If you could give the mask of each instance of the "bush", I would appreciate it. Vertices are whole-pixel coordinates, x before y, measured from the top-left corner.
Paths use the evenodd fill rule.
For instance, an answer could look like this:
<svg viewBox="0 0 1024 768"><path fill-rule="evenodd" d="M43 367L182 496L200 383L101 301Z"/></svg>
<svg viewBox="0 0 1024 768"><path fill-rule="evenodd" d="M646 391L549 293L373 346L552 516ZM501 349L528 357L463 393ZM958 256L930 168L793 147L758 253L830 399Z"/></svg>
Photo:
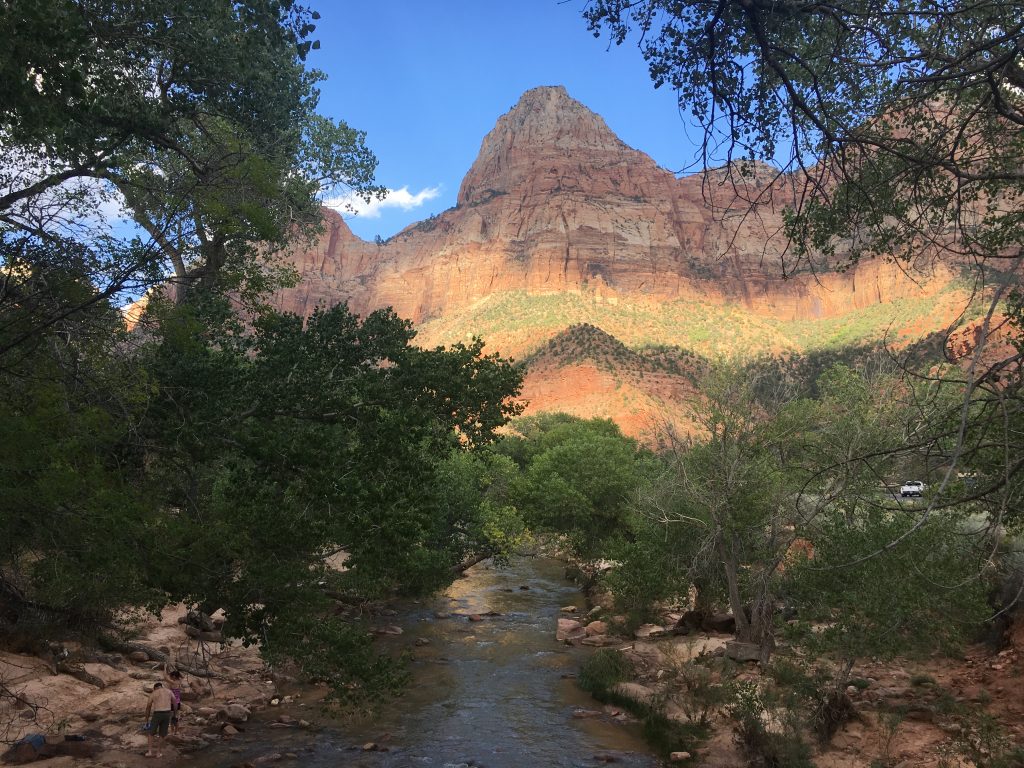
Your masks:
<svg viewBox="0 0 1024 768"><path fill-rule="evenodd" d="M756 684L750 683L739 688L729 712L736 722L736 733L740 744L749 757L751 765L767 768L814 768L811 759L811 750L801 734L802 714L792 701L779 697L772 692L759 690Z"/></svg>
<svg viewBox="0 0 1024 768"><path fill-rule="evenodd" d="M615 649L600 649L588 658L581 667L578 679L579 686L600 700L606 698L608 693L615 685L628 679L632 671L632 665L624 655Z"/></svg>

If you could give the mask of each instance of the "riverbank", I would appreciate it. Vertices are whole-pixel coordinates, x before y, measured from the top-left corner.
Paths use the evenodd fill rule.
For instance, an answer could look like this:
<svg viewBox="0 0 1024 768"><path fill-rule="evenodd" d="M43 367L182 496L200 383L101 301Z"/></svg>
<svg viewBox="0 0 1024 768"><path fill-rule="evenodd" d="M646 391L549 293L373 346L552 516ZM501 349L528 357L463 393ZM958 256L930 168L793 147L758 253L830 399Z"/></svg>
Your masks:
<svg viewBox="0 0 1024 768"><path fill-rule="evenodd" d="M145 735L139 731L146 702L145 686L161 674L152 663L123 659L123 670L103 671L112 681L102 691L65 675L55 677L36 663L31 679L22 679L23 690L50 702L52 732L61 721L66 732L85 735L102 747L98 755L73 765L136 768L155 764L218 768L233 765L392 768L413 765L482 765L493 768L601 766L613 762L622 768L653 768L657 763L646 746L636 723L619 709L594 708L588 695L577 688L574 674L591 650L559 644L551 634L563 607L574 605L581 611L586 603L576 586L563 578L564 564L547 558L523 558L508 568L476 566L445 593L428 599L391 603L368 622L368 630L377 629L375 644L384 653L408 655L411 683L400 698L384 703L371 717L345 719L322 711L317 703L324 690L267 676L255 650L228 646L210 660L217 675L211 692L188 701L177 743L173 739L161 760L144 759ZM141 641L173 651L186 647L179 610L165 612L160 621L143 628ZM231 723L225 710L231 705L243 706L252 714L243 722ZM39 765L72 765L70 758L55 758Z"/></svg>
<svg viewBox="0 0 1024 768"><path fill-rule="evenodd" d="M975 766L1018 768L1024 763L1024 626L1018 621L998 652L981 645L971 646L958 658L935 657L924 660L864 661L856 666L845 693L851 708L849 717L827 742L816 741L804 710L795 702L811 690L823 690L832 669L828 660L802 658L783 645L765 669L755 661L737 661L733 635L687 626L681 613L664 612L655 623L642 625L628 638L621 638L625 617L612 615L608 596L601 596L600 604L581 618L561 618L556 637L565 643L600 645L581 681L599 701L619 703L650 722L649 732L670 764L728 768L757 763L757 750L764 764L822 768L964 768ZM717 617L724 626L729 617Z"/></svg>
<svg viewBox="0 0 1024 768"><path fill-rule="evenodd" d="M53 675L51 665L36 656L0 652L0 679L18 698L17 702L6 701L0 711L0 728L6 728L5 741L15 741L37 735L45 737L47 744L39 746L42 754L57 753L40 765L55 768L64 765L133 768L146 765L176 765L188 756L230 740L247 728L255 712L286 703L273 680L267 676L256 649L204 641L189 636L183 623L184 606L165 609L159 617L148 617L139 624L137 642L185 666L208 667L210 678L185 674L178 730L162 746L163 758L144 758L148 741L144 726L147 700L155 682L163 680L163 663L150 657L144 650L100 655L102 659L73 665L89 683L66 674ZM32 751L23 747L16 757L31 758ZM79 755L94 753L88 759L66 755L67 750ZM72 658L81 650L69 645Z"/></svg>

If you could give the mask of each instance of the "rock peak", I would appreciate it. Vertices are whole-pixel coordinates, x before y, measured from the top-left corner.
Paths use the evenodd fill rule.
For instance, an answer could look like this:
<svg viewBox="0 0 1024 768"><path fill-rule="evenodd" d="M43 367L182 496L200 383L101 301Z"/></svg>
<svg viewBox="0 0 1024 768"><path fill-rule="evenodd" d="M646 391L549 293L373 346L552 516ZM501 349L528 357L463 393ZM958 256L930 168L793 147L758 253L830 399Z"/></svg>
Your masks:
<svg viewBox="0 0 1024 768"><path fill-rule="evenodd" d="M529 180L523 175L553 159L560 159L559 165L568 157L586 158L589 163L599 156L609 160L626 152L634 154L608 127L601 117L570 96L563 85L536 87L525 92L511 110L500 117L495 126L484 139L477 159L464 180L459 195L459 205L477 205L484 197L495 194L510 194Z"/></svg>

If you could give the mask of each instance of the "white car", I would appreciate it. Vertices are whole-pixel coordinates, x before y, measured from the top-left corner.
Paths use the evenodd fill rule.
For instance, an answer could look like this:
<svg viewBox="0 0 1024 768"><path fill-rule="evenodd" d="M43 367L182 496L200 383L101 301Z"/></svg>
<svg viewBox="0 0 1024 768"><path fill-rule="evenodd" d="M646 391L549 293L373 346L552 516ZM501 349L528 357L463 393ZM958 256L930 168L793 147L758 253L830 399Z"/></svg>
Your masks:
<svg viewBox="0 0 1024 768"><path fill-rule="evenodd" d="M903 483L900 489L900 493L902 497L918 496L919 497L923 496L926 487L923 482L914 480L915 481L907 481Z"/></svg>

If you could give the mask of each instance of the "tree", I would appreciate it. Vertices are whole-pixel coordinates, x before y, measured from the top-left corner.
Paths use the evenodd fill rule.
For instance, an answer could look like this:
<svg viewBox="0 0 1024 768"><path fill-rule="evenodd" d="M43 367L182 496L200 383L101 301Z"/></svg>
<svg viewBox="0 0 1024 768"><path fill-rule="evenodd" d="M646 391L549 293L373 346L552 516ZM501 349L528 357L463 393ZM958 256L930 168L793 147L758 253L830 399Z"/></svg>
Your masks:
<svg viewBox="0 0 1024 768"><path fill-rule="evenodd" d="M140 455L132 437L149 400L149 378L137 361L119 353L124 339L119 311L102 301L66 321L63 334L48 334L40 344L20 348L20 354L0 370L0 390L4 404L4 437L0 444L0 607L0 640L17 644L61 637L69 631L88 634L108 624L112 613L126 606L149 607L165 599L147 576L146 546L160 517L140 482ZM79 334L78 327L105 328L106 334Z"/></svg>
<svg viewBox="0 0 1024 768"><path fill-rule="evenodd" d="M365 626L333 615L334 600L358 602L380 596L427 593L450 583L460 563L479 554L497 555L515 534L515 519L496 494L490 507L481 493L456 493L449 481L514 413L521 374L506 361L482 353L482 342L429 351L413 347L410 325L384 309L359 320L342 305L301 318L265 310L241 323L225 296L197 289L183 303L153 302L159 320L145 343L129 357L77 349L82 380L56 384L38 358L25 362L30 376L0 378L18 398L11 400L11 440L0 449L0 479L9 490L0 503L0 638L37 633L45 638L115 632L114 613L124 607L155 608L178 602L226 613L225 635L259 644L270 662L290 660L351 699L374 693L395 680L395 670L367 647ZM489 464L496 482L510 469L498 459ZM330 565L343 552L345 571Z"/></svg>
<svg viewBox="0 0 1024 768"><path fill-rule="evenodd" d="M964 503L985 504L995 527L1011 519L1021 489L1021 329L1024 307L1020 282L1024 179L1024 5L1018 2L848 0L826 3L743 0L590 0L584 13L591 30L621 45L635 33L655 86L670 86L706 134L699 158L705 168L724 162L723 174L740 191L752 189L751 206L783 205L790 248L781 266L785 275L808 269L845 267L867 256L897 259L907 270L937 261L973 281L983 309L966 357L953 365L904 363L906 392L916 398L915 431L904 431L906 443L889 445L898 466L911 458L935 473L937 492L929 497L929 511ZM744 180L764 162L774 167L775 183L747 185ZM887 461L878 452L846 457L850 464ZM895 546L930 523L930 512L890 546ZM973 479L970 490L957 482L958 471ZM1010 345L990 342L1006 335L1019 340Z"/></svg>
<svg viewBox="0 0 1024 768"><path fill-rule="evenodd" d="M584 561L598 560L611 554L611 543L627 534L629 502L641 480L652 469L652 458L631 439L622 435L618 427L608 419L583 420L563 414L543 414L518 421L515 426L520 435L507 436L497 448L520 463L522 473L517 492L518 505L532 530L565 535L572 553Z"/></svg>
<svg viewBox="0 0 1024 768"><path fill-rule="evenodd" d="M808 427L803 401L789 401L784 387L766 388L755 372L736 365L709 370L700 384L700 401L694 404L695 421L702 432L690 440L674 440L669 475L665 480L671 490L647 497L646 514L656 524L686 530L672 535L690 558L686 573L698 589L698 606L706 611L720 592L735 618L738 640L757 645L763 662L767 660L774 647L774 612L781 593L781 566L793 541L799 537L799 514L792 500L807 475L805 456Z"/></svg>
<svg viewBox="0 0 1024 768"><path fill-rule="evenodd" d="M78 311L112 297L136 296L171 277L178 297L192 284L229 276L233 288L249 285L251 297L281 273L269 257L290 238L311 234L319 223L318 195L340 185L367 196L381 191L371 183L376 161L364 145L362 133L316 114L320 74L303 68L318 15L289 0L262 0L247 4L168 0L121 0L105 3L76 0L15 0L0 7L0 36L8 43L0 57L0 144L5 159L0 169L0 258L5 278L0 285L0 327L21 326L19 333L5 337L0 357ZM55 280L78 280L86 291L73 296L48 289ZM109 224L120 208L135 225L129 233Z"/></svg>
<svg viewBox="0 0 1024 768"><path fill-rule="evenodd" d="M596 37L606 31L618 45L636 31L654 83L676 88L680 103L707 131L702 153L705 166L721 160L761 160L793 172L798 189L788 233L796 239L796 255L807 258L811 246L834 250L840 243L851 260L865 254L913 256L923 248L934 247L945 256L1007 262L1010 270L1019 258L1022 220L1016 201L1024 189L1024 112L1023 5L1015 2L847 0L826 4L799 2L770 3L753 0L643 0L591 0L584 14Z"/></svg>

